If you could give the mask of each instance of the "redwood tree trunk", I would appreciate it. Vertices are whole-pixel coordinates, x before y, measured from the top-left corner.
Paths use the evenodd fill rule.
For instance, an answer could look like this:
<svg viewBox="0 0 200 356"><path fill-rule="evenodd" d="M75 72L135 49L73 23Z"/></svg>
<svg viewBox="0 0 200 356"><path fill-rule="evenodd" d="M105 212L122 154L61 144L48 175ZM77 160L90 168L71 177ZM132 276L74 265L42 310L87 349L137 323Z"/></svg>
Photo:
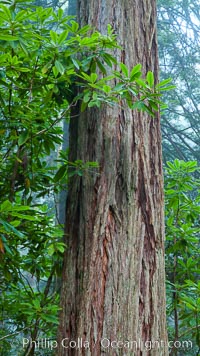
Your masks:
<svg viewBox="0 0 200 356"><path fill-rule="evenodd" d="M66 223L66 242L68 247L64 261L61 302L63 307L60 318L58 355L153 355L168 355L165 314L164 238L163 191L161 140L159 115L153 119L146 114L126 109L104 107L100 109L91 109L70 122L70 160L97 161L100 166L99 175L86 172L83 177L75 177L69 187ZM81 24L90 23L104 33L109 22L114 28L119 42L125 50L116 50L116 58L131 68L138 63L142 63L144 74L149 70L153 70L156 80L158 80L158 65L156 31L156 5L154 0L79 0L79 15ZM150 348L148 341L159 341ZM107 347L111 341L117 341L122 343L113 343L111 348ZM129 348L125 341L133 342ZM69 339L77 342L68 345ZM66 338L64 347L60 341Z"/></svg>

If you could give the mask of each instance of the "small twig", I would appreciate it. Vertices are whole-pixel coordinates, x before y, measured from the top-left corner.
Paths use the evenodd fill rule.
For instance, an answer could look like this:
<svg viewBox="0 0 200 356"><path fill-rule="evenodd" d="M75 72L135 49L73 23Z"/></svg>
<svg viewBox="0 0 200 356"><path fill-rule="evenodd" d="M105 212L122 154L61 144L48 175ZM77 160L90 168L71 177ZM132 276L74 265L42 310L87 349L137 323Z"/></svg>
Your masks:
<svg viewBox="0 0 200 356"><path fill-rule="evenodd" d="M70 104L67 109L65 109L61 115L61 116L58 117L49 127L42 130L33 135L33 137L39 136L39 135L49 131L50 129L60 121L61 121L66 113L70 111L68 110L72 109L70 108L78 103L77 102Z"/></svg>
<svg viewBox="0 0 200 356"><path fill-rule="evenodd" d="M179 336L179 340L184 336L193 330L196 329L200 328L200 325L195 326L190 328L180 335ZM173 355L173 351L174 353L175 346L173 346L169 354L169 355Z"/></svg>
<svg viewBox="0 0 200 356"><path fill-rule="evenodd" d="M195 326L194 326L188 329L183 333L179 336L179 339L186 335L187 334L191 331L195 329L196 329L200 328L200 324Z"/></svg>
<svg viewBox="0 0 200 356"><path fill-rule="evenodd" d="M6 335L0 338L0 342L1 341L7 338L17 335L21 333L25 330L29 329L35 324L31 325L27 327L26 327L21 330L17 332L15 332L11 334Z"/></svg>

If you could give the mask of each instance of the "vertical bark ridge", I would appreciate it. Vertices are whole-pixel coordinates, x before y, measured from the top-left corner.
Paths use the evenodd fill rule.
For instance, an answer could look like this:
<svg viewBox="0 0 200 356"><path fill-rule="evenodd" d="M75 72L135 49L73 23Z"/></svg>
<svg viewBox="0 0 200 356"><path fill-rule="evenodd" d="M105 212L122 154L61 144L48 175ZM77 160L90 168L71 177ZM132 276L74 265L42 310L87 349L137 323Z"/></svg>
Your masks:
<svg viewBox="0 0 200 356"><path fill-rule="evenodd" d="M98 161L101 167L98 174L86 174L82 177L75 177L70 184L67 204L66 241L68 248L65 255L61 301L63 308L60 319L58 355L143 355L168 356L167 344L160 349L146 350L143 342L161 340L166 343L164 269L164 228L163 205L163 189L160 124L158 115L153 119L146 114L133 111L126 107L122 109L105 107L100 110L90 109L75 121L71 120L70 126L71 144L70 159L81 159L85 161ZM124 51L116 50L116 59L122 61L131 68L138 63L142 63L144 73L152 69L157 82L158 76L158 63L155 24L156 8L154 0L89 0L79 1L79 16L81 24L90 23L105 33L108 22L112 24ZM100 343L104 338L121 341L132 340L138 343L138 349L105 349ZM90 349L65 349L60 345L63 338L89 340Z"/></svg>

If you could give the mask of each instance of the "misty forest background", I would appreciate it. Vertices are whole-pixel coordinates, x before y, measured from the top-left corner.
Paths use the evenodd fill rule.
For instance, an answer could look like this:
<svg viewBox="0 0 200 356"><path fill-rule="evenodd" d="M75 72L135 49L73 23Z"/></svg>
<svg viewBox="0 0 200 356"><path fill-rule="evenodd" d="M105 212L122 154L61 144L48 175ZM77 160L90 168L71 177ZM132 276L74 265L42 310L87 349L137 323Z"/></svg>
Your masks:
<svg viewBox="0 0 200 356"><path fill-rule="evenodd" d="M75 175L83 175L98 174L98 162L68 162L68 131L70 106L76 104L68 98L73 97L73 69L71 63L78 69L80 64L76 59L76 51L72 36L79 31L71 17L67 18L69 26L68 31L71 37L68 68L69 86L64 88L62 81L55 86L52 81L49 86L41 109L40 104L45 92L41 89L38 97L34 99L34 90L30 95L29 112L23 99L23 90L21 85L30 75L30 67L34 68L34 59L29 58L24 44L30 35L28 25L25 29L23 7L34 4L19 0L14 3L22 10L16 21L17 30L23 32L20 49L23 53L24 63L30 63L26 66L11 53L17 48L11 46L11 40L8 35L0 33L0 105L1 109L0 122L0 174L1 178L0 185L0 261L1 265L0 284L1 299L0 318L0 355L23 355L21 337L35 338L44 336L55 339L58 321L60 282L63 252L66 247L62 241L68 180ZM159 47L160 77L163 82L170 77L177 88L163 92L162 100L168 105L161 113L163 148L163 163L165 178L166 254L167 298L167 315L169 340L191 340L194 348L183 354L200 355L200 282L198 278L200 270L199 242L200 228L200 176L199 172L200 152L200 82L199 78L200 60L199 46L200 30L200 8L198 0L158 0L158 37ZM44 7L37 12L42 35L47 35L53 29L56 21L62 26L66 21L65 17L76 14L75 2L38 0L35 5ZM9 19L8 1L2 1L0 7L0 26L4 27L4 22ZM56 60L53 70L55 76L59 73L63 76L64 70L59 55L55 52ZM47 64L45 68L41 63L41 73L45 79L52 60L46 61L50 53L42 53ZM84 105L98 105L98 98L84 96ZM62 43L68 34L66 33L59 39L51 32L51 41ZM57 12L57 19L49 20L51 6ZM35 355L47 355L46 350L35 350ZM108 64L113 59L105 55L103 60ZM86 56L83 66L87 68L90 58ZM172 355L181 355L181 350L172 350ZM32 42L33 48L37 46L37 35ZM56 120L56 125L51 121L53 115ZM100 70L104 70L100 61L99 66ZM40 141L40 133L45 134ZM105 86L105 92L111 90ZM36 21L31 16L29 21ZM14 119L20 116L20 121Z"/></svg>

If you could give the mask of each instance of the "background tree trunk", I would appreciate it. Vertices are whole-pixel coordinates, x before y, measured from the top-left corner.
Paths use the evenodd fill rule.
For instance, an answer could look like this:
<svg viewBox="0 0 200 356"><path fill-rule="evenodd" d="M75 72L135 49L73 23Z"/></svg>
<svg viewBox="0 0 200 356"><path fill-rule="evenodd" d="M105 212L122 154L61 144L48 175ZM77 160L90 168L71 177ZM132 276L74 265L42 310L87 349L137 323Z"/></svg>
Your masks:
<svg viewBox="0 0 200 356"><path fill-rule="evenodd" d="M66 242L68 246L64 260L61 302L63 308L60 318L58 355L100 355L104 354L115 355L168 355L166 340L164 255L163 179L160 126L159 117L152 119L146 114L133 111L127 108L111 108L104 106L101 110L92 108L76 119L72 119L70 125L70 160L97 161L100 166L99 175L86 172L83 177L75 177L69 186L66 223ZM79 1L79 16L81 24L90 23L105 33L108 22L112 25L123 48L116 51L116 58L131 68L138 63L142 63L144 74L149 70L153 71L157 82L158 78L158 65L156 31L156 5L154 0L103 0ZM132 348L106 348L100 343L104 338L117 341L136 341ZM76 340L81 339L89 342L90 349L77 348L63 348L60 341L65 338ZM161 342L161 346L148 351L144 344L148 340Z"/></svg>

